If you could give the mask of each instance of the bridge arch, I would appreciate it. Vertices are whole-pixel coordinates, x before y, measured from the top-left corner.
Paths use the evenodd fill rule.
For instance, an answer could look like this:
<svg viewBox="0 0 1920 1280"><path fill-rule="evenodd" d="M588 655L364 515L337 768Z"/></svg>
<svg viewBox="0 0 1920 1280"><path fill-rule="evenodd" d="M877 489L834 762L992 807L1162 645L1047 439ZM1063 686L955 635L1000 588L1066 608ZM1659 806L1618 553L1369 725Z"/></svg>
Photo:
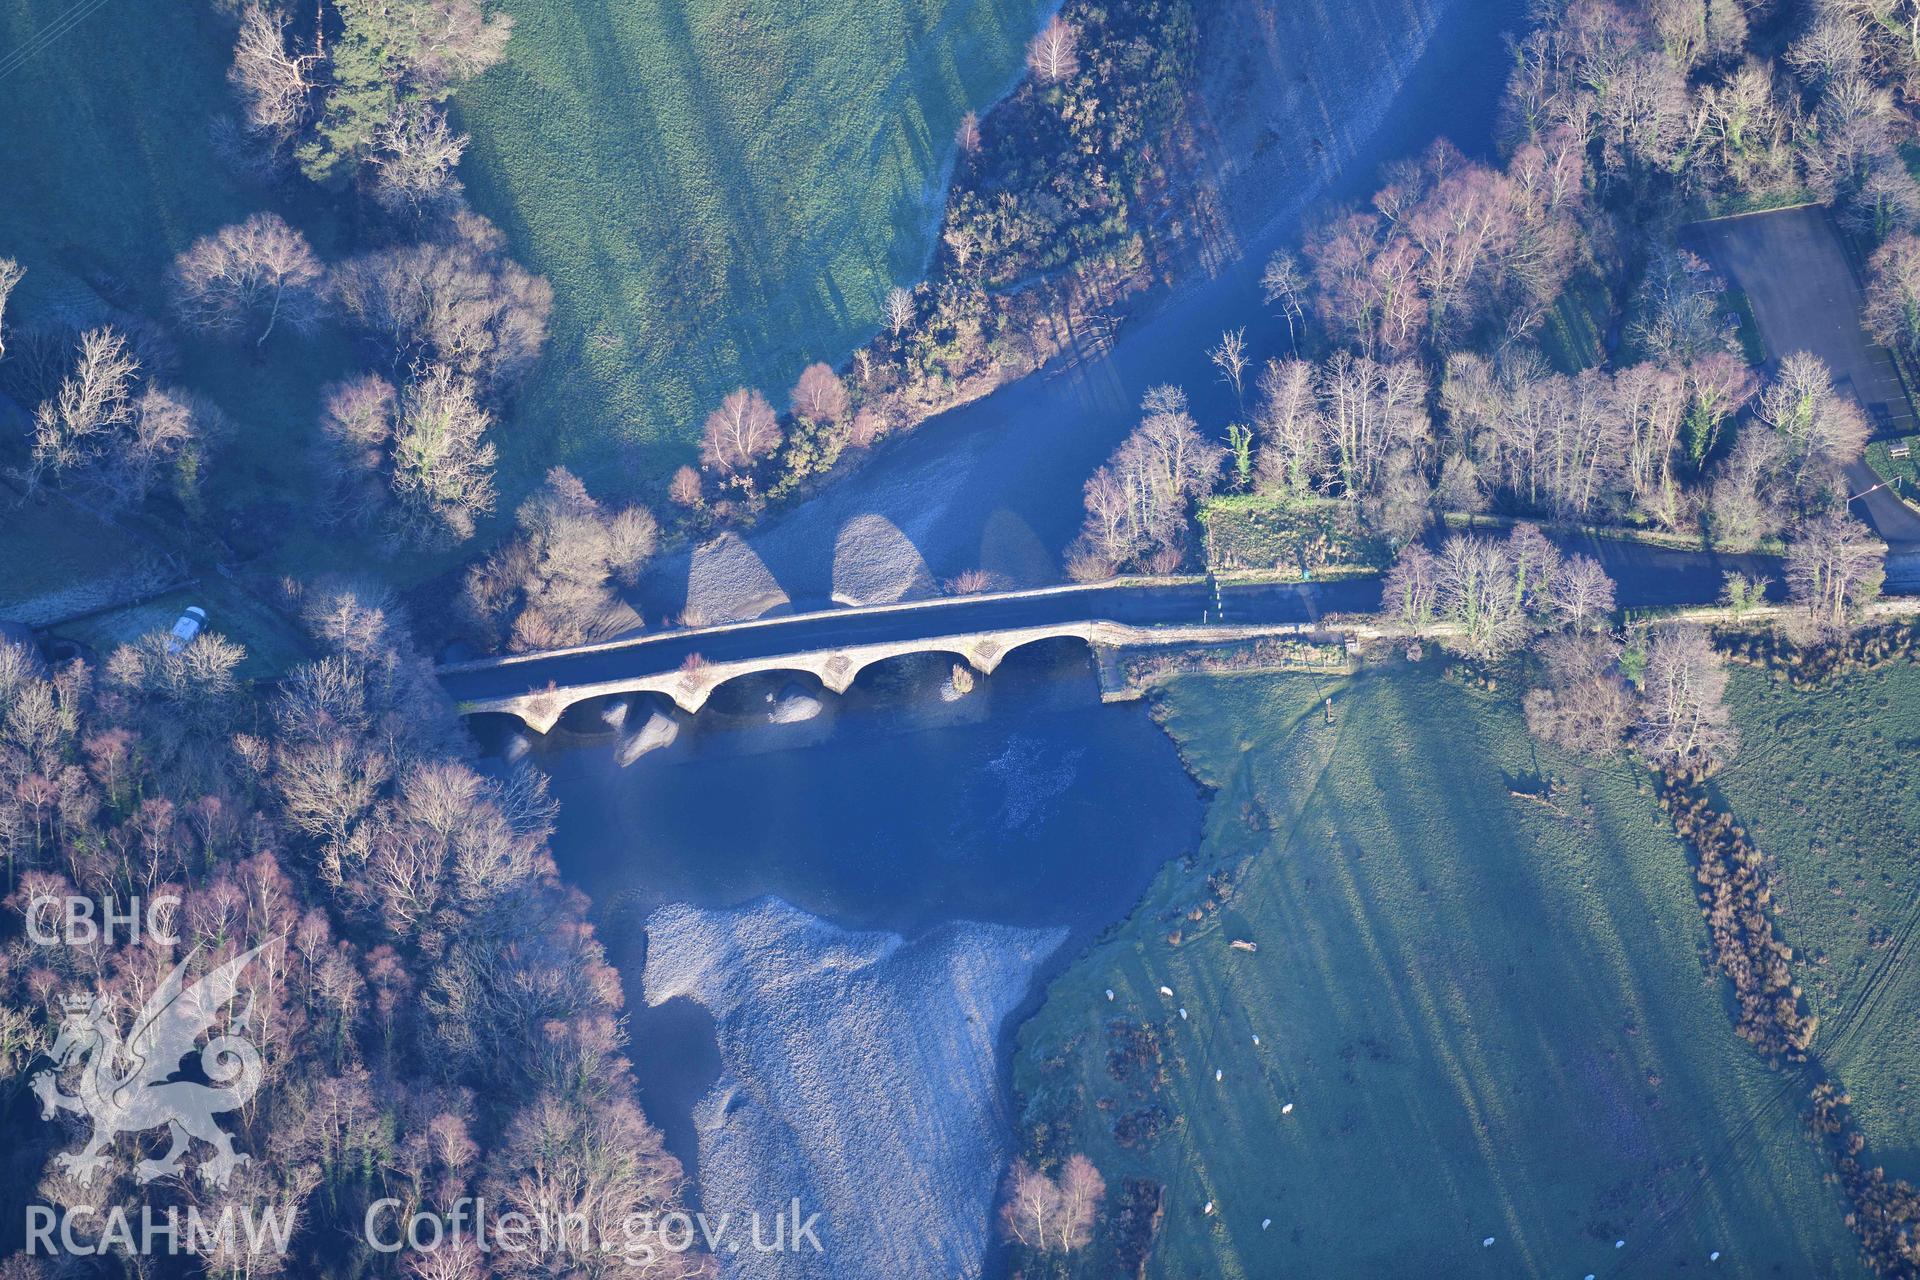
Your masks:
<svg viewBox="0 0 1920 1280"><path fill-rule="evenodd" d="M701 700L702 706L710 702L724 690L748 681L763 679L772 685L782 681L803 682L811 687L825 688L824 681L808 666L796 664L772 664L751 669L730 671L708 685Z"/></svg>
<svg viewBox="0 0 1920 1280"><path fill-rule="evenodd" d="M462 712L502 712L519 717L530 729L549 733L569 707L589 698L646 693L665 695L686 713L698 713L717 689L744 676L784 672L815 677L826 691L844 694L861 672L884 660L914 654L940 654L961 662L982 675L991 675L1010 653L1046 640L1073 639L1094 647L1122 638L1106 632L1133 631L1103 622L1065 621L1032 627L930 636L722 662L690 662L668 671L643 671L634 675L561 686L552 684L460 703Z"/></svg>

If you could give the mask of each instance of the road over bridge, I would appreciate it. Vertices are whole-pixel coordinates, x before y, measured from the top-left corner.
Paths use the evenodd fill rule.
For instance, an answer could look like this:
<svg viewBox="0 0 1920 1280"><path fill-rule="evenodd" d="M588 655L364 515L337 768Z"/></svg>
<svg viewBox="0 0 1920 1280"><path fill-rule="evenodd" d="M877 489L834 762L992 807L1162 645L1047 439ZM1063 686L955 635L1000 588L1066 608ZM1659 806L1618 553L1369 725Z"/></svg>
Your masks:
<svg viewBox="0 0 1920 1280"><path fill-rule="evenodd" d="M1134 580L831 610L711 627L640 634L579 648L453 664L440 668L440 680L462 712L513 714L538 732L549 731L569 706L590 698L645 692L663 693L689 712L698 710L719 685L744 675L779 671L810 672L832 691L845 691L862 669L885 659L916 653L947 653L988 674L1015 648L1046 639L1075 638L1101 648L1222 641L1311 630L1327 615L1370 613L1379 608L1379 580L1369 577L1318 583L1211 583L1191 578ZM1647 608L1709 603L1718 597L1724 573L1734 569L1781 579L1777 560L1658 549L1620 541L1565 539L1563 547L1599 558L1617 580L1622 607Z"/></svg>

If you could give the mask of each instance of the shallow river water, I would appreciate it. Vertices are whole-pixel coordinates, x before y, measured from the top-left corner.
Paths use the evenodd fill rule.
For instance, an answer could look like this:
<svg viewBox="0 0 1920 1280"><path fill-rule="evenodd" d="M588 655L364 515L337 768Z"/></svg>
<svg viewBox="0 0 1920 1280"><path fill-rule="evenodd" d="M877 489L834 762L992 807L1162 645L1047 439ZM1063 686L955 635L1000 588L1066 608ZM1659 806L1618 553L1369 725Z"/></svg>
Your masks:
<svg viewBox="0 0 1920 1280"><path fill-rule="evenodd" d="M597 704L580 707L536 752L563 809L555 850L563 876L591 896L603 938L628 987L631 1036L646 1109L684 1161L694 1164L691 1107L713 1082L719 1064L706 1015L682 1000L648 1010L640 999L645 917L670 902L727 908L773 895L845 929L886 929L910 938L945 920L1067 927L1073 932L1043 974L1069 958L1106 925L1123 917L1161 864L1196 847L1204 799L1142 704L1102 705L1086 647L1063 641L1017 651L963 699L942 701L948 662L899 660L868 670L842 698L820 693L822 713L804 723L771 724L767 694L781 695L785 680L740 681L723 688L699 716L683 717L676 741L622 768Z"/></svg>

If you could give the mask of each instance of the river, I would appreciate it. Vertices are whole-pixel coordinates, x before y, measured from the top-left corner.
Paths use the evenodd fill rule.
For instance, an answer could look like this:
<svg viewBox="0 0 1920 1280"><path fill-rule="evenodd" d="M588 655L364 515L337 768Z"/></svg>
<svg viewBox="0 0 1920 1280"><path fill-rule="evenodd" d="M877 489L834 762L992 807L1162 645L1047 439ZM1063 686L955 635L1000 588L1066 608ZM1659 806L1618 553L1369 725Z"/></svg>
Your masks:
<svg viewBox="0 0 1920 1280"><path fill-rule="evenodd" d="M698 1009L679 1000L648 1010L639 998L646 915L669 902L730 908L771 894L845 928L886 930L910 937L948 919L1071 929L1051 964L1057 968L1106 925L1124 916L1160 865L1197 847L1202 800L1169 741L1138 705L1102 705L1086 646L1068 640L1018 650L967 696L948 703L939 697L949 660L900 659L870 669L811 721L770 724L767 696L781 694L784 678L733 681L698 716L684 717L674 743L621 768L599 703L578 707L541 745L536 759L550 774L562 817L553 846L564 876L591 896L603 937L628 986L630 1026L643 1106L690 1168L696 1159L690 1115L719 1067L710 1025Z"/></svg>
<svg viewBox="0 0 1920 1280"><path fill-rule="evenodd" d="M1442 132L1469 154L1491 157L1497 100L1509 61L1503 42L1521 7L1512 0L1454 0L1451 5L1413 5L1411 10L1443 10L1422 55L1406 69L1373 66L1355 74L1399 89L1378 106L1380 124L1326 181L1273 190L1271 220L1243 236L1241 260L1142 304L1104 357L1032 376L933 419L881 447L868 465L750 535L664 559L645 585L642 604L647 617L677 614L690 600L712 621L855 600L870 602L982 567L1018 586L1059 579L1061 554L1080 526L1083 482L1138 422L1140 397L1153 384L1181 385L1202 425L1221 434L1240 410L1204 353L1224 329L1244 327L1255 365L1285 346L1285 328L1259 297L1259 268L1274 248L1296 244L1303 216L1331 202L1364 200L1377 185L1381 165L1418 152Z"/></svg>
<svg viewBox="0 0 1920 1280"><path fill-rule="evenodd" d="M942 700L946 660L901 659L872 668L804 723L771 724L767 698L784 696L781 678L727 684L670 745L621 767L600 704L578 707L533 751L562 807L554 847L562 875L590 896L602 936L627 988L629 1028L643 1105L691 1171L699 1173L695 1109L723 1069L712 1019L684 998L647 1008L642 996L647 917L669 904L728 909L774 896L843 929L880 929L911 938L951 920L1067 929L1066 941L1039 964L1027 1002L1099 932L1128 913L1158 867L1196 847L1206 805L1144 705L1103 706L1085 647L1066 641L1019 650L964 698ZM1273 190L1271 219L1242 237L1243 260L1158 298L1129 321L1105 358L1018 382L892 442L866 467L742 542L670 562L645 587L649 617L697 603L714 619L874 596L848 587L876 546L936 580L981 565L1020 583L1052 578L1077 523L1081 482L1133 424L1141 392L1159 382L1184 384L1202 421L1220 429L1234 408L1203 354L1222 328L1246 326L1255 355L1269 355L1282 335L1257 298L1258 265L1273 247L1293 240L1312 201L1363 197L1384 161L1425 147L1440 125L1466 151L1487 154L1506 59L1501 40L1519 5L1459 0L1410 7L1408 22L1433 23L1423 53L1400 66L1365 68L1379 83L1378 128L1348 149L1331 182ZM999 1028L1000 1077L1011 1035L1024 1007ZM627 728L656 707L642 700L629 709Z"/></svg>

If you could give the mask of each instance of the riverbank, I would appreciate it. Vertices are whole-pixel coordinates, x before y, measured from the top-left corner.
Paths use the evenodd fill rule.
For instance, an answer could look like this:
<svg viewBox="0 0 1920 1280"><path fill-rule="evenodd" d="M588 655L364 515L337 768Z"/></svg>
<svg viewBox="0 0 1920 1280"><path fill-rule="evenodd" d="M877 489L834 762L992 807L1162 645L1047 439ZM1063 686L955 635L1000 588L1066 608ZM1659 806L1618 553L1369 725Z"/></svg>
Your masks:
<svg viewBox="0 0 1920 1280"><path fill-rule="evenodd" d="M1311 179L1269 193L1269 221L1239 241L1236 256L1140 309L1102 356L1068 366L1050 368L928 422L880 449L868 466L744 537L734 535L663 559L641 587L641 608L646 617L680 616L690 604L708 622L840 602L890 599L980 568L1012 587L1059 580L1060 555L1078 528L1080 486L1136 421L1139 398L1148 386L1166 382L1186 387L1201 421L1224 424L1237 409L1203 352L1224 328L1248 326L1250 354L1257 362L1284 344L1284 327L1272 322L1258 292L1259 266L1272 249L1292 241L1305 214L1315 202L1356 198L1370 190L1379 164L1420 149L1442 131L1470 153L1490 153L1494 115L1507 63L1501 36L1518 18L1518 6L1455 2L1430 8L1442 16L1410 32L1415 46L1367 63L1371 79L1354 82L1355 51L1318 46L1332 61L1299 71L1347 86L1349 132L1321 138ZM1318 136L1318 123L1302 126L1301 146Z"/></svg>

